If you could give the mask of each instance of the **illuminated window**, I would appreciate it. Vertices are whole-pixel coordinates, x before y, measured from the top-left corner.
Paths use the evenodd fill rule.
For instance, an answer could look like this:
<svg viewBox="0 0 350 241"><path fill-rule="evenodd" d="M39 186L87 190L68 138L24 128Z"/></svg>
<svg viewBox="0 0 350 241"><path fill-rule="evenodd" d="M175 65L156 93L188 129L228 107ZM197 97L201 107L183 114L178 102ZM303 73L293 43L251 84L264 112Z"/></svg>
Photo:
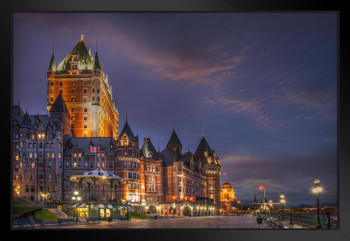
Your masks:
<svg viewBox="0 0 350 241"><path fill-rule="evenodd" d="M76 157L76 153L73 153L73 157Z"/></svg>
<svg viewBox="0 0 350 241"><path fill-rule="evenodd" d="M81 157L81 153L79 153L78 155L79 159Z"/></svg>
<svg viewBox="0 0 350 241"><path fill-rule="evenodd" d="M73 167L77 167L77 163L75 161L73 164Z"/></svg>
<svg viewBox="0 0 350 241"><path fill-rule="evenodd" d="M54 158L55 154L53 153L51 153L51 158Z"/></svg>

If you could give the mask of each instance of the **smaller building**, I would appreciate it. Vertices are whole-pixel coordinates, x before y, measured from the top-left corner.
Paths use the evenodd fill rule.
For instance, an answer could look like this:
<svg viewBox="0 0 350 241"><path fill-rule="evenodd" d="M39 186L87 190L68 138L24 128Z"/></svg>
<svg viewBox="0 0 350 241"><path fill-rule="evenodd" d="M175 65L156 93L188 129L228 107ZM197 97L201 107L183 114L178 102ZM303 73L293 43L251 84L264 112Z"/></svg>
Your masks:
<svg viewBox="0 0 350 241"><path fill-rule="evenodd" d="M221 189L220 188L220 192L221 212L223 214L227 214L234 213L236 209L239 209L240 207L240 203L235 196L235 194L234 190L231 185L226 179L223 185Z"/></svg>

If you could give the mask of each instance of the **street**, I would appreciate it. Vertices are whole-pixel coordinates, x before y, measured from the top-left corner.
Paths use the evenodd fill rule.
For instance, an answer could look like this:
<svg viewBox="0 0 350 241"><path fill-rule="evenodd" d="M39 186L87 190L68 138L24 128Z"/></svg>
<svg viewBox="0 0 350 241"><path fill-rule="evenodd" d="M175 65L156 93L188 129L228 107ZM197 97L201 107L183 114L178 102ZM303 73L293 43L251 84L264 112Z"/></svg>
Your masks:
<svg viewBox="0 0 350 241"><path fill-rule="evenodd" d="M153 220L140 220L134 219L130 221L114 222L109 223L105 221L101 221L100 223L91 223L89 224L85 223L74 225L75 224L61 225L55 225L43 227L44 228L62 228L95 229L104 228L102 229L111 228L119 228L123 229L132 228L142 229L157 228L167 228L194 229L198 228L209 229L272 229L272 227L264 221L261 225L257 224L256 217L250 214L239 216L206 216L196 217L174 218L163 219Z"/></svg>

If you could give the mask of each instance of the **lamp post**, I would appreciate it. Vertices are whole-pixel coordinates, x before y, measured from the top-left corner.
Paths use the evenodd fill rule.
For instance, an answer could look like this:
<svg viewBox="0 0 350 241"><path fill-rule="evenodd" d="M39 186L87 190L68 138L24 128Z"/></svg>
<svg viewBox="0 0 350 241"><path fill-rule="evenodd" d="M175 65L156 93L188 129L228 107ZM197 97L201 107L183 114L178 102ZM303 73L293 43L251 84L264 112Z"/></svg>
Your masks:
<svg viewBox="0 0 350 241"><path fill-rule="evenodd" d="M175 217L176 211L175 213L176 204L174 203L172 204L174 217Z"/></svg>
<svg viewBox="0 0 350 241"><path fill-rule="evenodd" d="M77 208L77 204L79 200L80 202L81 198L79 195L78 191L74 191L74 196L73 194L72 200L75 201L75 213L74 215L76 219L76 222L78 222Z"/></svg>
<svg viewBox="0 0 350 241"><path fill-rule="evenodd" d="M317 212L317 221L316 228L318 229L322 229L322 226L320 221L320 217L319 200L319 192L320 194L323 190L323 189L320 185L320 181L319 179L315 179L314 182L314 186L312 190L312 192L316 194L316 198Z"/></svg>
<svg viewBox="0 0 350 241"><path fill-rule="evenodd" d="M284 204L286 203L285 198L285 196L284 195L280 195L280 202L282 206L282 220L284 220Z"/></svg>
<svg viewBox="0 0 350 241"><path fill-rule="evenodd" d="M145 213L146 209L145 211L146 206L146 202L145 199L142 199L142 201L141 205L143 206L144 212L144 219L145 217Z"/></svg>

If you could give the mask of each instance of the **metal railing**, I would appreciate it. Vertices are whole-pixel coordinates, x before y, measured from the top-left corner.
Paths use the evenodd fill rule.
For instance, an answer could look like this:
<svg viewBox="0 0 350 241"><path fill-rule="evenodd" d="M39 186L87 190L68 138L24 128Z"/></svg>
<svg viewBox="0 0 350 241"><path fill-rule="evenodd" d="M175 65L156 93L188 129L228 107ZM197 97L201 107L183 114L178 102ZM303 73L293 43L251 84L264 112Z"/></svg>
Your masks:
<svg viewBox="0 0 350 241"><path fill-rule="evenodd" d="M286 212L284 213L280 212L276 212L270 213L266 212L264 215L265 218L271 218L277 222L279 223L283 222L290 225L297 224L298 224L306 228L316 228L317 222L317 215L316 213L294 212ZM338 213L322 212L320 214L320 222L323 230L324 229L338 229Z"/></svg>

